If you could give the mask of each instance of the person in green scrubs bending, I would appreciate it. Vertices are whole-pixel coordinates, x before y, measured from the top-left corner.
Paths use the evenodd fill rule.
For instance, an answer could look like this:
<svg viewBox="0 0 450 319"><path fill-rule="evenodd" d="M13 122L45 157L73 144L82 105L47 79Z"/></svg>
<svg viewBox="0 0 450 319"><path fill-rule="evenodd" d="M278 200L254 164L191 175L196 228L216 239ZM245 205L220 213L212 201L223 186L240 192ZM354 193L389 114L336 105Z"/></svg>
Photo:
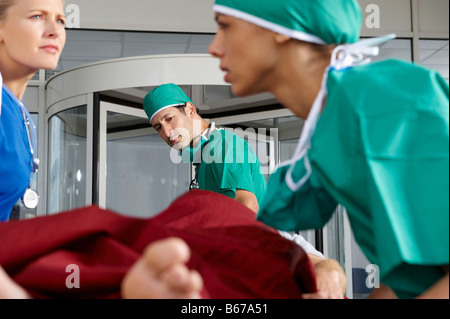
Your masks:
<svg viewBox="0 0 450 319"><path fill-rule="evenodd" d="M375 291L373 296L409 298L420 297L449 298L449 85L437 72L409 63L393 60L370 63L370 57L376 55L380 44L393 39L395 35L361 40L359 36L363 21L361 9L357 0L245 0L216 0L214 8L219 29L210 47L210 53L220 59L221 68L227 71L225 77L238 97L270 91L286 107L306 122L295 154L291 160L281 164L269 180L267 194L258 214L259 220L275 228L287 231L320 228L324 226L339 204L346 208L356 240L370 262L379 268L379 279L383 286Z"/></svg>
<svg viewBox="0 0 450 319"><path fill-rule="evenodd" d="M189 98L179 86L169 83L160 86L151 91L144 99L144 109L152 125L166 143L180 153L183 161L193 163L195 167L195 177L191 184L190 189L198 189L211 191L222 194L236 200L255 212L258 211L266 190L267 183L258 158L247 142L230 131L216 127L214 123L209 123L200 116L197 109Z"/></svg>
<svg viewBox="0 0 450 319"><path fill-rule="evenodd" d="M292 230L320 228L328 221L338 204L345 206L357 242L370 262L379 267L379 278L382 286L375 290L373 297L386 298L449 298L449 84L437 72L409 63L393 60L370 63L370 56L376 54L378 45L395 37L390 36L361 40L359 36L363 20L362 12L357 0L215 0L214 9L218 30L209 50L211 54L220 60L220 66L235 95L244 96L270 91L286 107L299 117L306 120L296 153L292 159L282 164L270 178L266 194L258 214L259 220L277 229ZM172 264L181 264L175 259Z"/></svg>

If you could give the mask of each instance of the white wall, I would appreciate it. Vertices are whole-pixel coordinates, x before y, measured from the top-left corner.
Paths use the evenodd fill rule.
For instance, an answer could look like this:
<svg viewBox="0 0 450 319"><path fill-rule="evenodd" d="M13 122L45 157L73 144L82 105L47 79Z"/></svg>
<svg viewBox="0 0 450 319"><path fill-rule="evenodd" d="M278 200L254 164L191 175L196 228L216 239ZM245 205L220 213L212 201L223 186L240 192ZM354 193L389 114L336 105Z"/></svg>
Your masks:
<svg viewBox="0 0 450 319"><path fill-rule="evenodd" d="M123 30L156 31L179 32L199 32L214 33L216 29L212 8L215 0L130 0L126 1L120 0L66 0L67 6L66 6L70 24L70 15L72 11L70 5L73 4L79 6L80 28L90 29Z"/></svg>
<svg viewBox="0 0 450 319"><path fill-rule="evenodd" d="M67 0L68 26L86 29L127 30L208 33L214 33L216 29L212 8L215 0L94 0ZM362 31L362 36L370 36L396 32L399 36L410 37L415 32L434 37L441 36L448 39L449 21L449 0L359 0L364 14L364 23ZM413 26L412 17L415 13L418 17L419 24Z"/></svg>

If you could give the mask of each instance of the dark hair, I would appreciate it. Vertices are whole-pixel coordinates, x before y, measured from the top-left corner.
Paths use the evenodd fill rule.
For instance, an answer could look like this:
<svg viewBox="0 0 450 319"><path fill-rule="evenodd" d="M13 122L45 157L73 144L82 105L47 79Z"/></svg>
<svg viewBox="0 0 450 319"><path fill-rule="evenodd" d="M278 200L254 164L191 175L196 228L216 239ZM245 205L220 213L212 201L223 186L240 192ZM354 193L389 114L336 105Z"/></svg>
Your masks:
<svg viewBox="0 0 450 319"><path fill-rule="evenodd" d="M186 104L177 106L175 106L182 114L186 115L185 109L187 105L187 102ZM200 114L200 110L195 106L194 106L196 110L197 114L201 115Z"/></svg>

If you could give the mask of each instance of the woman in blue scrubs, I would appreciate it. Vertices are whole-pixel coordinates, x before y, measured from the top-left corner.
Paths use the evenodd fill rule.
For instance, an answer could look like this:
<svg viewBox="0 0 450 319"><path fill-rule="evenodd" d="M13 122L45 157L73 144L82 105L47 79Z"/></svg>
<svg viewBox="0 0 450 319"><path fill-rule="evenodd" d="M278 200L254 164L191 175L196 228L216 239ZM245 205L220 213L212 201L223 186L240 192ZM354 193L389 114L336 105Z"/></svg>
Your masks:
<svg viewBox="0 0 450 319"><path fill-rule="evenodd" d="M65 43L64 12L61 0L15 0L13 1L1 1L0 12L0 79L2 83L2 92L0 99L0 221L8 221L13 205L21 198L26 206L33 208L37 205L37 194L30 187L31 174L37 171L38 161L35 157L36 151L36 137L34 124L28 112L21 101L25 92L28 82L39 69L54 69L57 65L61 53Z"/></svg>
<svg viewBox="0 0 450 319"><path fill-rule="evenodd" d="M36 193L30 189L31 175L37 171L38 162L36 158L34 125L28 112L21 101L24 95L28 82L39 69L55 69L66 41L64 8L61 0L0 0L0 82L2 86L2 93L0 97L0 222L8 221L12 208L21 197L24 204L33 207L37 204L38 198ZM0 267L0 283L2 283L0 297L12 297L17 298L25 295L22 289L13 284Z"/></svg>

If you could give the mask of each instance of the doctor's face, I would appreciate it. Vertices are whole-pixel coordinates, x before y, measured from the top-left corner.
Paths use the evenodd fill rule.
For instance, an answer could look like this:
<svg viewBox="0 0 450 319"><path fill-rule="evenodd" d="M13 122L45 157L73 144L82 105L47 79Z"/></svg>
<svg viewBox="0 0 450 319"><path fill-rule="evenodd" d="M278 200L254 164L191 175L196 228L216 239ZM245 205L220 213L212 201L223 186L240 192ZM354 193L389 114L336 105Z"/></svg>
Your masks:
<svg viewBox="0 0 450 319"><path fill-rule="evenodd" d="M21 68L26 69L26 72L41 69L52 69L56 68L66 40L65 23L65 15L62 2L61 0L17 0L8 8L4 17L0 22L0 56L2 63L13 69Z"/></svg>
<svg viewBox="0 0 450 319"><path fill-rule="evenodd" d="M166 143L177 150L181 150L190 145L194 138L194 137L199 135L199 129L200 121L196 120L192 112L195 107L189 103L188 103L186 107L181 110L175 107L171 107L163 110L156 114L151 123L154 128Z"/></svg>
<svg viewBox="0 0 450 319"><path fill-rule="evenodd" d="M218 13L215 18L218 25L218 30L209 48L210 54L220 59L220 69L225 72L225 81L231 84L233 92L238 96L245 96L270 91L271 83L273 80L272 74L277 67L279 55L273 32L236 18Z"/></svg>

